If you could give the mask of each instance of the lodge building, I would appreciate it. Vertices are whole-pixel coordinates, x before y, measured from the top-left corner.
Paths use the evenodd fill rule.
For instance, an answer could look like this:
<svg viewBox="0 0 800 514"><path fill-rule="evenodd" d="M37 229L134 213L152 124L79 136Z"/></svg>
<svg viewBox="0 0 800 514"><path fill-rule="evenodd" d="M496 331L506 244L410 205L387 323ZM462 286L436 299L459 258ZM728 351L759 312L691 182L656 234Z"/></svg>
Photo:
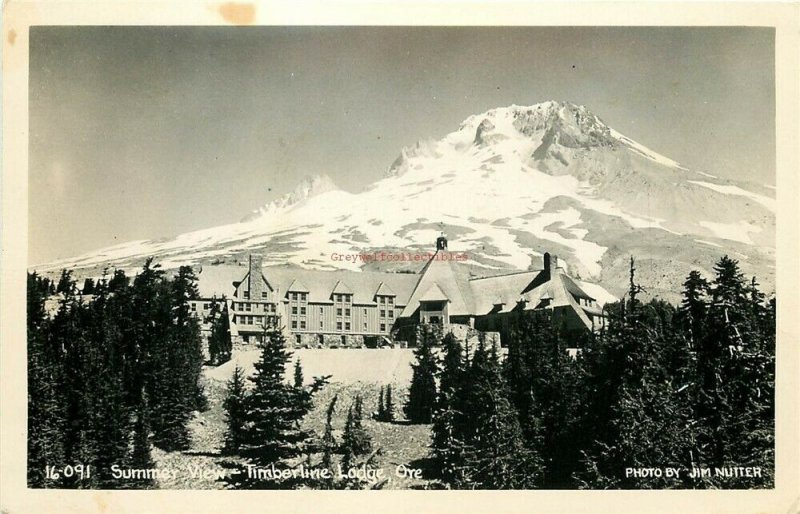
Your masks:
<svg viewBox="0 0 800 514"><path fill-rule="evenodd" d="M337 270L333 271L311 270L289 265L263 267L260 256L250 255L247 266L216 265L204 266L197 273L200 299L191 302L191 310L202 320L206 320L214 301L224 304L223 312L227 315L234 344L246 344L259 339L265 322L274 322L283 328L289 342L295 347L371 347L414 342L416 327L420 324L437 324L448 330L462 330L496 333L504 342L515 318L533 310L549 309L554 317L570 330L597 330L603 326L604 316L598 301L585 291L587 285L568 276L558 264L558 258L545 252L542 269L481 278L471 276L468 267L458 260L449 258L446 238L442 236L436 240L436 251L418 273L405 273ZM205 322L202 327L207 335L209 327Z"/></svg>

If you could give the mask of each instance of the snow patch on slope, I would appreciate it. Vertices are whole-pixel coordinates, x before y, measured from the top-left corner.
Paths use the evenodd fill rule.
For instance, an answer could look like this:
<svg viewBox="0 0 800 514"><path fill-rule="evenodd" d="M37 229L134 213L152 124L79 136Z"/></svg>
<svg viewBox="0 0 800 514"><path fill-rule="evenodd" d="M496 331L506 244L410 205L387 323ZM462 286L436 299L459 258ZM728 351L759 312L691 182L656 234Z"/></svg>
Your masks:
<svg viewBox="0 0 800 514"><path fill-rule="evenodd" d="M756 233L762 230L758 227L744 221L740 221L737 223L717 223L706 221L700 221L699 225L708 229L717 237L734 241L750 245L754 244L748 233Z"/></svg>
<svg viewBox="0 0 800 514"><path fill-rule="evenodd" d="M660 164L671 167L686 170L686 168L675 161L657 153L650 149L638 143L615 130L610 128L611 135L616 139L623 143L633 150L643 156Z"/></svg>
<svg viewBox="0 0 800 514"><path fill-rule="evenodd" d="M694 181L690 180L687 182L694 184L716 191L722 194L744 196L758 202L774 213L776 210L776 200L766 196L751 192L734 185L723 185L700 181Z"/></svg>

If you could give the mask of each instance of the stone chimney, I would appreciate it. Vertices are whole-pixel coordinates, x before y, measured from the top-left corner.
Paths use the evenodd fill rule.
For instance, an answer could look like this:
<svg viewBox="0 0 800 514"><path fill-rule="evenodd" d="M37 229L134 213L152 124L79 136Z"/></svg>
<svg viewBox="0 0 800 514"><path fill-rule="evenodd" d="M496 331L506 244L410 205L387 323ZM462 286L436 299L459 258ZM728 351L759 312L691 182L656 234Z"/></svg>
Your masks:
<svg viewBox="0 0 800 514"><path fill-rule="evenodd" d="M260 301L262 298L262 293L264 290L264 284L262 278L262 257L259 255L255 255L251 254L249 258L248 291L250 300Z"/></svg>
<svg viewBox="0 0 800 514"><path fill-rule="evenodd" d="M546 274L548 279L552 278L557 272L558 262L558 257L549 253L550 252L544 252L544 270Z"/></svg>

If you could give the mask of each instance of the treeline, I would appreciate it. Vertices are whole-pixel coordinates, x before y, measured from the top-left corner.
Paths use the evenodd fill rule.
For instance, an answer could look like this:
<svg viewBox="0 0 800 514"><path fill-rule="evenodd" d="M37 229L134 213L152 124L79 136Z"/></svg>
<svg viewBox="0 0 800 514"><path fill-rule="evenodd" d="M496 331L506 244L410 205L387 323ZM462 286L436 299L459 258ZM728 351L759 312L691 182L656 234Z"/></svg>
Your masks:
<svg viewBox="0 0 800 514"><path fill-rule="evenodd" d="M431 459L435 477L448 487L467 489L543 488L623 489L636 488L739 488L772 487L774 483L774 453L775 299L766 300L754 279L746 281L736 262L724 256L716 265L711 283L693 271L684 283L682 304L677 307L660 300L640 301L642 289L635 283L632 259L630 288L621 302L606 306L607 325L599 334L587 334L576 357L566 351L577 342L550 318L546 310L522 318L512 332L506 358L500 358L499 349L481 342L470 348L449 334L444 337L441 360L433 356L434 337L421 337L406 412L411 422L432 423ZM761 476L715 476L714 469L730 466L759 468ZM669 467L681 469L679 476L643 476L628 469ZM712 476L690 477L693 468L710 468Z"/></svg>
<svg viewBox="0 0 800 514"><path fill-rule="evenodd" d="M149 487L148 480L116 480L111 477L111 467L152 468L151 444L169 452L190 447L188 424L193 411L205 409L205 399L198 382L203 359L199 323L190 311L189 300L197 298L196 278L190 267L181 267L174 277L169 277L149 259L132 281L121 270L90 284L91 299L77 293L77 286L68 271L63 272L57 286L35 273L29 273L27 283L28 397L28 483L30 487L91 488ZM45 309L45 301L54 291L59 293L57 311L51 317ZM63 472L64 466L79 466L92 470L80 474Z"/></svg>

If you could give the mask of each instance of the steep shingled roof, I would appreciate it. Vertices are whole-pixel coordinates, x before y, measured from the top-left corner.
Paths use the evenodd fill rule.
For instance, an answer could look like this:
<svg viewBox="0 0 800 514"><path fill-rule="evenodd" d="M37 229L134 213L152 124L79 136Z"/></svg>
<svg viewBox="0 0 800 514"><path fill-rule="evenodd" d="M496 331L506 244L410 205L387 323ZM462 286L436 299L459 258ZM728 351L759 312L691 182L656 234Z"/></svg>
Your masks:
<svg viewBox="0 0 800 514"><path fill-rule="evenodd" d="M539 272L529 271L490 277L472 279L469 283L474 305L474 314L479 315L486 314L494 310L495 306L503 304L502 308L498 312L509 312L514 308L521 297L522 292L533 280Z"/></svg>
<svg viewBox="0 0 800 514"><path fill-rule="evenodd" d="M268 285L274 290L278 290L282 296L291 288L296 291L305 290L309 293L309 301L316 303L330 303L330 297L339 282L345 283L353 295L353 302L357 304L374 304L375 294L382 287L391 289L397 305L403 306L409 298L419 278L417 274L339 270L330 271L310 270L291 265L263 267L262 272ZM198 284L201 297L205 298L226 296L232 298L235 288L235 284L244 280L248 272L248 268L244 266L221 265L209 266L203 267L198 274Z"/></svg>
<svg viewBox="0 0 800 514"><path fill-rule="evenodd" d="M419 297L419 302L436 301L446 301L450 299L446 295L439 287L435 282L426 292Z"/></svg>
<svg viewBox="0 0 800 514"><path fill-rule="evenodd" d="M449 315L464 315L473 314L472 296L469 284L469 271L466 266L460 266L447 250L438 250L425 265L420 273L418 282L401 316L410 317L415 313L419 306L420 299L433 285L437 285L449 301L448 309Z"/></svg>
<svg viewBox="0 0 800 514"><path fill-rule="evenodd" d="M299 280L295 279L284 291L297 292L310 292L309 288Z"/></svg>
<svg viewBox="0 0 800 514"><path fill-rule="evenodd" d="M374 296L396 296L396 294L385 282L381 282L378 288L375 292Z"/></svg>
<svg viewBox="0 0 800 514"><path fill-rule="evenodd" d="M339 280L334 287L331 294L352 294L353 292L351 288L347 284L340 280Z"/></svg>

